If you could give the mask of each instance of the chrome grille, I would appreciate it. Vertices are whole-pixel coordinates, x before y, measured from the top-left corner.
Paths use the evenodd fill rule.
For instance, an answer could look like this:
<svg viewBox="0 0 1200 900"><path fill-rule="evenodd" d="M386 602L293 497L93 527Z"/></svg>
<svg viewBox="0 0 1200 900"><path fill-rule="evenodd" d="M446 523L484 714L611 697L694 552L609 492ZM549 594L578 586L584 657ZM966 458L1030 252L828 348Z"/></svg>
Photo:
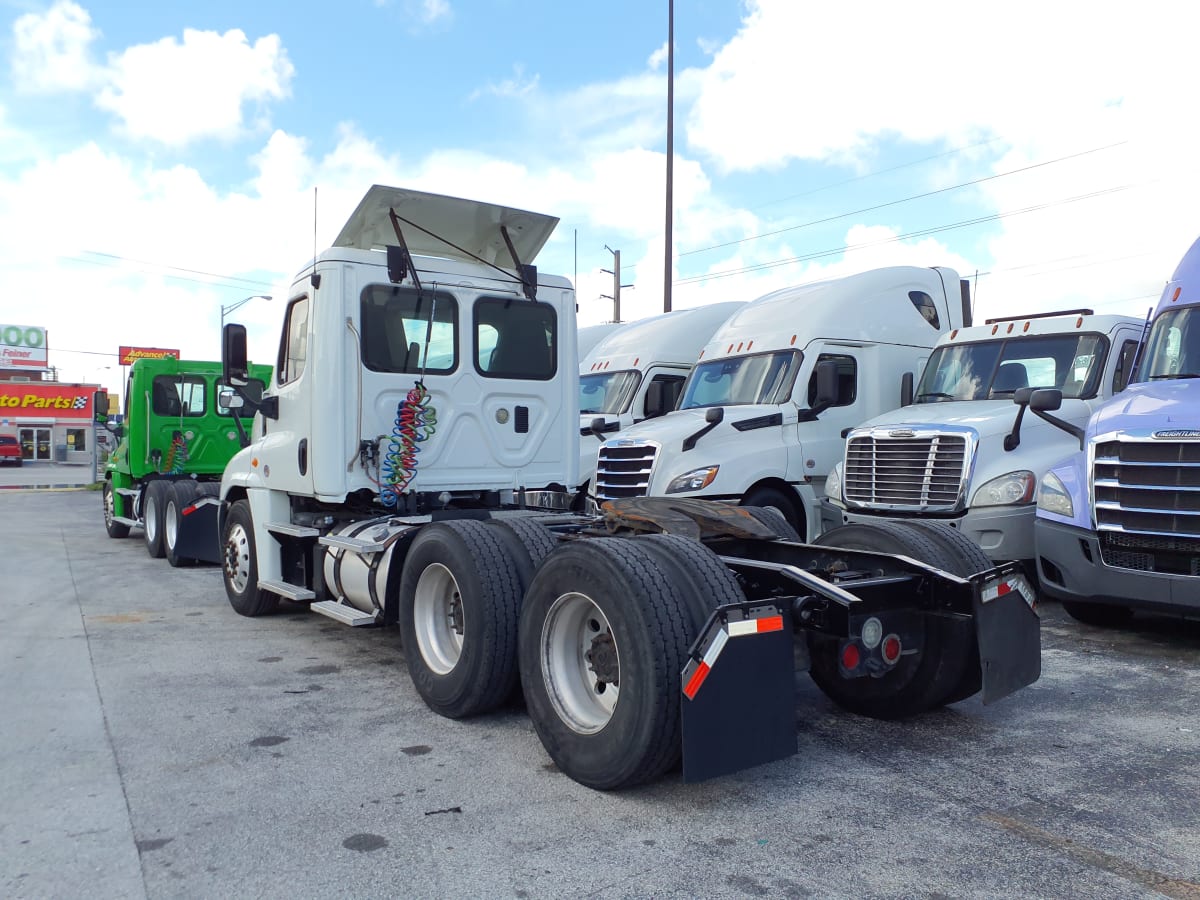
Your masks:
<svg viewBox="0 0 1200 900"><path fill-rule="evenodd" d="M651 473L659 446L652 443L605 443L600 447L597 463L595 493L598 500L645 496L648 492Z"/></svg>
<svg viewBox="0 0 1200 900"><path fill-rule="evenodd" d="M968 466L968 441L963 434L918 433L910 437L895 437L870 434L851 436L847 443L843 477L843 492L847 503L863 507L893 509L953 510L960 504Z"/></svg>
<svg viewBox="0 0 1200 900"><path fill-rule="evenodd" d="M1200 555L1200 442L1188 441L1108 439L1095 444L1093 459L1093 507L1103 560L1107 565L1163 573L1198 575L1196 560Z"/></svg>

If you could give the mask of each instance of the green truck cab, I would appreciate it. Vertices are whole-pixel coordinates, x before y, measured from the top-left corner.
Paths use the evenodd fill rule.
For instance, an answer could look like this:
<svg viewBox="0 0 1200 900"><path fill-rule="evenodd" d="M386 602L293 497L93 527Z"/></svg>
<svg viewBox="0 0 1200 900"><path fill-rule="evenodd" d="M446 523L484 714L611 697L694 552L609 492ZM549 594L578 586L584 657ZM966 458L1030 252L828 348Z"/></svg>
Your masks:
<svg viewBox="0 0 1200 900"><path fill-rule="evenodd" d="M148 552L154 558L166 556L172 566L191 561L175 553L180 518L199 497L216 496L225 465L242 446L242 435L248 433L253 419L248 416L239 421L218 403L222 371L220 362L167 359L140 359L133 363L126 386L123 424L115 428L119 440L105 467L103 490L104 522L110 538L127 538L131 527L141 527ZM260 393L271 380L270 366L251 366L251 390Z"/></svg>

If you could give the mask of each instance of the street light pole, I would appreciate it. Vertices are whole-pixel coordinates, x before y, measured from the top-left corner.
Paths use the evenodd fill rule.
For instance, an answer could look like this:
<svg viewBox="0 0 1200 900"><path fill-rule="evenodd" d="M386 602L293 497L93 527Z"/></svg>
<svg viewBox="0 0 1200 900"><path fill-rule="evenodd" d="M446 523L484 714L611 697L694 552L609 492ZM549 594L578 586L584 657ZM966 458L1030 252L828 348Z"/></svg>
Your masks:
<svg viewBox="0 0 1200 900"><path fill-rule="evenodd" d="M252 295L228 305L221 306L221 329L222 333L226 315L232 312L255 299L263 299L267 301L272 300L272 296L260 294L258 295Z"/></svg>
<svg viewBox="0 0 1200 900"><path fill-rule="evenodd" d="M673 0L668 0L668 47L667 116L666 163L665 234L664 287L664 312L672 312L673 217L673 114L674 70L673 36L674 28Z"/></svg>

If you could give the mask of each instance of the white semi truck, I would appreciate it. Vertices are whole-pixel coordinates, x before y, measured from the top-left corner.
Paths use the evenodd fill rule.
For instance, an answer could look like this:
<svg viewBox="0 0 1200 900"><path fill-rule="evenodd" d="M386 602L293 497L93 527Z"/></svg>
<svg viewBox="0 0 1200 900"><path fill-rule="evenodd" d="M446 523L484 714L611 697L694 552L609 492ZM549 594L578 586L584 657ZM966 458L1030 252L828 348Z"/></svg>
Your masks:
<svg viewBox="0 0 1200 900"><path fill-rule="evenodd" d="M594 474L598 442L639 422L661 416L675 409L687 377L702 350L719 327L745 303L732 301L666 313L628 323L605 337L588 353L581 353L580 374L580 431L581 437L580 484L589 484Z"/></svg>
<svg viewBox="0 0 1200 900"><path fill-rule="evenodd" d="M779 539L786 529L770 510L653 498L613 502L598 517L529 510L529 493L574 489L578 462L574 296L567 280L538 273L530 263L556 224L554 218L505 207L378 186L369 191L334 244L301 270L288 296L273 380L262 398L240 389L249 379L245 328L231 322L222 333L226 407L255 411L252 440L226 467L219 498L199 498L182 512L179 540L187 556L220 563L229 602L239 614L259 617L290 601L349 625L398 625L410 676L422 699L438 714L460 718L495 708L520 685L536 732L558 768L583 784L609 790L659 777L682 757L685 781L706 778L797 752L793 681L799 664L835 702L866 715L893 718L928 710L980 691L987 703L1034 681L1041 670L1038 621L1017 565L988 569L973 545L955 533L898 526L881 529L887 552L863 552L855 543L806 546Z"/></svg>
<svg viewBox="0 0 1200 900"><path fill-rule="evenodd" d="M844 431L872 416L900 406L938 337L970 320L967 285L949 268L890 267L772 292L735 312L707 343L689 377L677 411L633 427L599 447L595 493L598 501L635 496L695 497L777 508L802 537L812 541L821 531L820 505L825 478L841 457Z"/></svg>
<svg viewBox="0 0 1200 900"><path fill-rule="evenodd" d="M1034 544L1035 487L1042 474L1072 449L1075 440L1049 423L1026 413L1024 388L1056 388L1062 392L1061 417L1078 426L1129 381L1144 321L1118 315L1094 315L1089 309L986 320L986 324L951 331L939 341L916 388L915 403L868 420L848 433L844 456L826 482L825 527L883 521L936 521L950 524L977 542L993 561L1022 560L1031 576L1036 575Z"/></svg>

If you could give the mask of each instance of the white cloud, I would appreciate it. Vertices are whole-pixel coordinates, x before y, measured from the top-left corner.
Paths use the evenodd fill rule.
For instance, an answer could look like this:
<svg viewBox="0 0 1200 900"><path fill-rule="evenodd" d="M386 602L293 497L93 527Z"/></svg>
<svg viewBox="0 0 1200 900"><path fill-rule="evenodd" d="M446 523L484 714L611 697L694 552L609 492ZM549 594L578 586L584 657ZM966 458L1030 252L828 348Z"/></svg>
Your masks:
<svg viewBox="0 0 1200 900"><path fill-rule="evenodd" d="M90 46L100 33L92 26L89 12L69 0L60 0L44 13L28 13L18 18L13 25L13 52L11 63L16 90L31 93L45 93L82 90L92 86L97 74L90 56Z"/></svg>
<svg viewBox="0 0 1200 900"><path fill-rule="evenodd" d="M522 98L530 96L539 88L539 75L526 76L523 64L515 64L512 77L496 83L491 83L477 89L470 94L469 99L473 101L485 96L508 98Z"/></svg>
<svg viewBox="0 0 1200 900"><path fill-rule="evenodd" d="M664 42L661 46L654 50L649 57L646 64L648 69L652 71L656 71L660 70L668 58L668 43Z"/></svg>
<svg viewBox="0 0 1200 900"><path fill-rule="evenodd" d="M419 8L421 21L426 24L430 24L449 19L452 15L450 3L446 0L421 0Z"/></svg>
<svg viewBox="0 0 1200 900"><path fill-rule="evenodd" d="M294 69L277 35L267 35L250 44L244 32L236 29L221 33L186 29L181 43L171 37L153 43L134 46L110 57L106 85L97 97L97 105L118 115L127 134L177 147L202 137L233 138L249 127L259 127L259 121L246 122L248 106L252 120L258 115L255 105L288 97Z"/></svg>

